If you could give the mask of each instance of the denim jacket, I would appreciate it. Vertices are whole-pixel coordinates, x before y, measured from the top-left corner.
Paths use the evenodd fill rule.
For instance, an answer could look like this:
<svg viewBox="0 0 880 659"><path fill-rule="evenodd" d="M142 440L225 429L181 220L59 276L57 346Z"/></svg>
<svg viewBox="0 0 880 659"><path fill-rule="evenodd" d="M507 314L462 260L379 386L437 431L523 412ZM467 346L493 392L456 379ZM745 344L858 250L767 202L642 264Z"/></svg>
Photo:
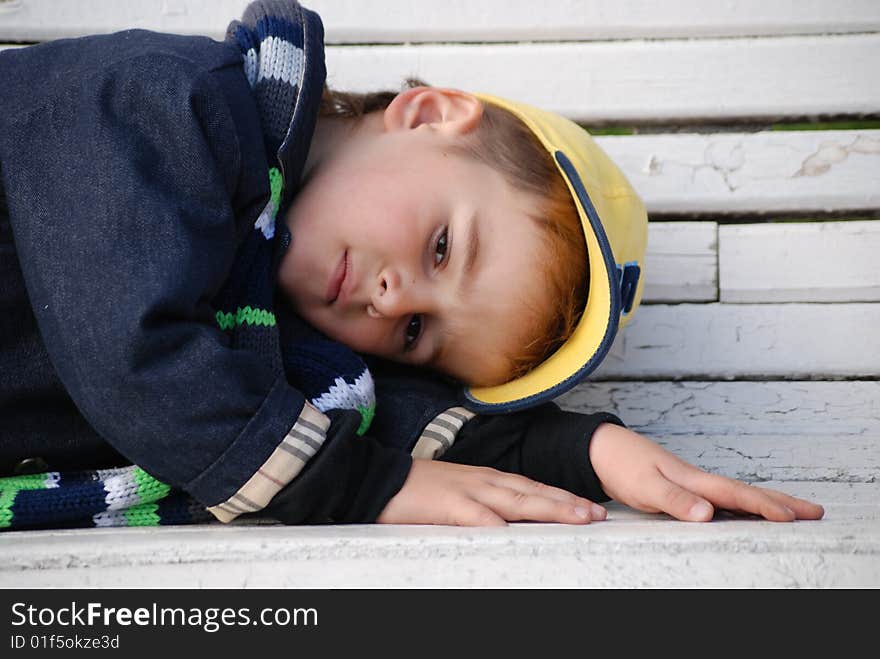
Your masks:
<svg viewBox="0 0 880 659"><path fill-rule="evenodd" d="M210 301L223 284L238 245L269 199L265 154L255 105L237 49L212 39L135 31L54 42L0 52L0 359L0 472L7 475L28 458L49 469L91 468L134 462L154 476L188 492L210 509L244 494L262 496L247 512L267 511L284 522L373 521L405 481L413 456L503 466L603 499L584 447L600 422L622 423L612 415L572 415L552 406L481 425L459 402L457 389L441 379L377 368L377 409L370 436L357 437L358 413L336 412L303 419L308 406L301 393L239 350L230 350L214 327ZM303 420L324 434L320 447L297 474L264 474L266 467ZM547 427L554 428L559 444L548 451ZM507 438L491 452L485 442L492 436Z"/></svg>

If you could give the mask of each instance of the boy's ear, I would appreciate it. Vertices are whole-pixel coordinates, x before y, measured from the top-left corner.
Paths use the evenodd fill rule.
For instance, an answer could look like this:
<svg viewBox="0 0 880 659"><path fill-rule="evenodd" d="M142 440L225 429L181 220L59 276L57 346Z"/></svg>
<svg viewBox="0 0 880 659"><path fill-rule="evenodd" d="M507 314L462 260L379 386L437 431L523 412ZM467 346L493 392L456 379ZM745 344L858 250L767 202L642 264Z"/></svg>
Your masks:
<svg viewBox="0 0 880 659"><path fill-rule="evenodd" d="M427 124L434 130L450 136L455 136L469 133L478 126L482 116L483 107L480 101L472 95L456 89L425 87L414 87L398 94L384 112L384 122L386 131L409 130Z"/></svg>

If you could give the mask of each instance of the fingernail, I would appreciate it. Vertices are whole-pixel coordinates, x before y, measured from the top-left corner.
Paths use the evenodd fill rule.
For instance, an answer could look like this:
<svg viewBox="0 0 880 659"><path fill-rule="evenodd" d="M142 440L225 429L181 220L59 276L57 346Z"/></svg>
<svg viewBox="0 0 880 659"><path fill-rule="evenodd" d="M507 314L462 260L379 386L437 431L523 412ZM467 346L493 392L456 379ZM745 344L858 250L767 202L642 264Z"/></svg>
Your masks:
<svg viewBox="0 0 880 659"><path fill-rule="evenodd" d="M579 517L583 519L588 519L590 516L590 512L584 507L579 506L575 508L575 514Z"/></svg>
<svg viewBox="0 0 880 659"><path fill-rule="evenodd" d="M711 518L712 513L712 508L706 501L700 501L693 505L689 512L689 519L696 521L700 521Z"/></svg>
<svg viewBox="0 0 880 659"><path fill-rule="evenodd" d="M601 506L597 504L592 504L593 514L595 518L603 518L607 511Z"/></svg>

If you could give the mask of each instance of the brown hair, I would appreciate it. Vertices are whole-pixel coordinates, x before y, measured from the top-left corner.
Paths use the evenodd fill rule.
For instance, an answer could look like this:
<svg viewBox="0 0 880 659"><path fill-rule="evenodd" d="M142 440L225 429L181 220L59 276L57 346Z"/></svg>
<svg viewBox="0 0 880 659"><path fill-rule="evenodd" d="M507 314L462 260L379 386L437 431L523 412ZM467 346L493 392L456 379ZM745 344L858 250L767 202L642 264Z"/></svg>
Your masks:
<svg viewBox="0 0 880 659"><path fill-rule="evenodd" d="M588 290L589 271L585 243L578 213L568 188L550 155L528 127L512 114L496 106L484 103L482 120L472 139L462 142L457 149L462 154L490 166L500 173L512 187L529 192L539 201L540 213L531 218L542 228L549 267L543 272L549 293L537 307L537 316L532 335L516 354L507 356L510 366L509 380L521 376L542 362L560 347L572 333L584 309ZM399 92L385 91L362 94L334 91L325 87L321 100L320 115L353 118L386 108ZM428 86L419 80L407 79L406 87Z"/></svg>

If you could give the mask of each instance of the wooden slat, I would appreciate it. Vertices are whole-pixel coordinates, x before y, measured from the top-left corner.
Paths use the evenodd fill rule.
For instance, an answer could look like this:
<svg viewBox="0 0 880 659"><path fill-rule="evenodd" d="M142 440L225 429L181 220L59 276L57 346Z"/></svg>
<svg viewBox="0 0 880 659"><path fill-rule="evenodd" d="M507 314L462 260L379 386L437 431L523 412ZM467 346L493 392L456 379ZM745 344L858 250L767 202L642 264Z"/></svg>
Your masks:
<svg viewBox="0 0 880 659"><path fill-rule="evenodd" d="M645 282L642 301L650 303L663 302L705 302L718 300L718 279L717 224L709 221L697 222L649 222L647 249L645 259Z"/></svg>
<svg viewBox="0 0 880 659"><path fill-rule="evenodd" d="M328 47L329 86L356 91L399 88L404 79L415 74L432 84L493 93L538 105L586 123L727 120L849 114L858 115L880 112L880 83L874 74L874 62L880 61L880 34L707 40L493 45L366 46Z"/></svg>
<svg viewBox="0 0 880 659"><path fill-rule="evenodd" d="M709 471L748 481L817 481L880 484L880 382L692 382L589 382L581 384L558 401L564 409L585 413L607 411L616 414L632 429L653 439L680 457Z"/></svg>
<svg viewBox="0 0 880 659"><path fill-rule="evenodd" d="M860 483L828 481L788 481L784 482L772 481L760 482L760 486L784 491L793 496L817 502L828 508L828 504L844 504L848 507L867 509L868 515L873 514L875 519L880 519L880 481L876 480L869 483Z"/></svg>
<svg viewBox="0 0 880 659"><path fill-rule="evenodd" d="M580 412L609 411L618 415L632 429L650 437L680 457L709 471L751 482L777 481L776 488L786 491L785 481L872 484L880 501L880 382L613 382L583 384L558 400L563 408Z"/></svg>
<svg viewBox="0 0 880 659"><path fill-rule="evenodd" d="M728 443L741 438L765 438L769 446L782 442L806 441L811 438L834 436L851 443L861 438L864 450L880 450L880 381L833 381L713 382L697 381L633 382L621 381L599 382L586 381L557 400L563 408L584 413L607 411L618 415L629 427L661 439L672 436L729 436ZM843 469L858 466L857 460L841 463Z"/></svg>
<svg viewBox="0 0 880 659"><path fill-rule="evenodd" d="M767 481L821 481L863 483L875 483L880 474L880 443L875 441L866 442L864 437L841 437L834 435L811 436L807 441L791 436L767 436L745 437L732 441L732 436L685 436L665 437L649 432L648 436L656 440L668 450L685 460L707 471L752 483ZM880 433L880 429L875 428L874 438Z"/></svg>
<svg viewBox="0 0 880 659"><path fill-rule="evenodd" d="M716 303L712 304L642 305L631 322L619 335L593 379L818 379L880 377L880 303L816 304L775 304L739 305Z"/></svg>
<svg viewBox="0 0 880 659"><path fill-rule="evenodd" d="M322 15L328 43L365 43L446 41L517 41L739 36L866 32L880 30L880 6L872 0L809 0L796 3L753 0L708 4L702 0L668 0L661 4L648 0L549 0L541 3L539 12L532 0L448 0L442 3L416 2L409 0L313 0L302 3ZM182 33L206 34L221 38L230 19L238 17L248 0L0 0L0 39L41 40L137 27Z"/></svg>
<svg viewBox="0 0 880 659"><path fill-rule="evenodd" d="M645 268L646 279L643 303L710 301L719 300L718 275L720 271L720 298L722 302L880 302L880 273L873 258L880 250L880 221L863 221L726 225L719 226L714 222L650 222ZM720 268L718 245L720 232Z"/></svg>
<svg viewBox="0 0 880 659"><path fill-rule="evenodd" d="M643 199L651 214L813 212L877 210L880 205L880 130L855 130L851 131L790 131L752 133L677 134L597 137L597 141L621 167Z"/></svg>
<svg viewBox="0 0 880 659"><path fill-rule="evenodd" d="M880 34L864 34L748 39L675 40L584 43L481 45L378 46L330 47L327 53L330 87L358 91L398 88L403 80L414 75L436 86L451 86L514 98L587 122L646 122L709 119L797 117L830 114L862 114L880 111L880 88L875 65L880 59Z"/></svg>
<svg viewBox="0 0 880 659"><path fill-rule="evenodd" d="M880 268L877 263L880 252L880 221L851 221L842 222L758 224L721 226L719 230L720 298L722 302L880 302Z"/></svg>
<svg viewBox="0 0 880 659"><path fill-rule="evenodd" d="M828 504L823 521L785 524L744 519L721 519L708 525L671 521L667 516L638 513L617 504L608 504L609 520L584 526L514 523L503 529L376 525L241 527L230 526L63 530L50 532L19 532L0 545L0 588L122 587L333 588L560 587L636 588L641 587L880 587L880 505L869 499L861 504ZM841 491L850 485L834 483L823 490ZM874 484L865 486L866 498L880 489Z"/></svg>

